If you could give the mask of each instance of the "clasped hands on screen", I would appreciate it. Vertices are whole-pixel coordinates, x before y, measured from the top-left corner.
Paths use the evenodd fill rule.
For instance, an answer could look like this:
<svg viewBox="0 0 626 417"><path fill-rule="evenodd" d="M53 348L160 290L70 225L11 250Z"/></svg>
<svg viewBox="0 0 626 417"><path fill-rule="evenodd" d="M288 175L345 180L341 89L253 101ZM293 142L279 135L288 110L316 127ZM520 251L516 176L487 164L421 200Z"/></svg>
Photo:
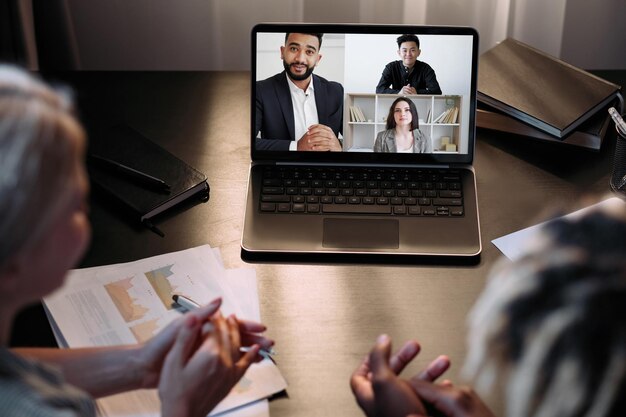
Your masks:
<svg viewBox="0 0 626 417"><path fill-rule="evenodd" d="M320 124L310 125L307 131L297 142L297 151L334 151L339 152L343 150L340 142L331 128L325 125Z"/></svg>

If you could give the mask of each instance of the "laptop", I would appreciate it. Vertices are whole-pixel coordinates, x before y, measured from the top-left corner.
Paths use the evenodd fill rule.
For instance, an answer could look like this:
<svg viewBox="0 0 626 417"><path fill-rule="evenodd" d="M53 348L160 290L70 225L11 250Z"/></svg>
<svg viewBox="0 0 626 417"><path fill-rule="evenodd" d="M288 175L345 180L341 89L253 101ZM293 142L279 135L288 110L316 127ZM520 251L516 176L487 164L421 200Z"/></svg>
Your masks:
<svg viewBox="0 0 626 417"><path fill-rule="evenodd" d="M251 32L251 159L241 246L243 259L249 261L280 260L283 256L306 260L359 258L376 262L386 256L398 259L421 257L476 259L482 250L479 223L475 173L472 165L476 140L475 125L478 35L473 28L393 25L333 24L258 24Z"/></svg>

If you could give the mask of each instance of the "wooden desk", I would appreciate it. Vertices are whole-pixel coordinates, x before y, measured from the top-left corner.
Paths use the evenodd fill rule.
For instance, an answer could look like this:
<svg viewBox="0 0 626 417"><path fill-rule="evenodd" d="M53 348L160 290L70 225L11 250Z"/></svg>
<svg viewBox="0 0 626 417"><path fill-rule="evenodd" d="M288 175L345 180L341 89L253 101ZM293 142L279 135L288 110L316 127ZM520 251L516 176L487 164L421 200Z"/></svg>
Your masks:
<svg viewBox="0 0 626 417"><path fill-rule="evenodd" d="M133 260L204 244L220 248L226 266L231 268L254 267L257 271L262 317L276 343L278 364L289 384L287 397L271 402L271 416L362 416L349 390L348 377L370 348L378 334L386 331L397 344L414 337L423 344L422 353L407 373L415 372L440 353L448 354L454 364L448 376L456 381L465 353L465 322L467 313L483 287L488 271L501 255L490 240L546 219L556 209L572 210L599 199L607 192L614 142L613 132L599 153L519 140L480 132L475 161L483 246L482 258L477 266L397 266L246 264L240 260L240 243L249 161L250 88L249 73L236 73L79 73L70 77L77 86L82 115L93 130L98 120L110 123L125 121L207 175L211 187L210 200L157 221L166 236L162 238L147 230L129 225L126 219L97 198L92 207L93 241L82 263L85 267ZM26 312L20 319L14 339L14 344L51 344L50 332L40 307Z"/></svg>

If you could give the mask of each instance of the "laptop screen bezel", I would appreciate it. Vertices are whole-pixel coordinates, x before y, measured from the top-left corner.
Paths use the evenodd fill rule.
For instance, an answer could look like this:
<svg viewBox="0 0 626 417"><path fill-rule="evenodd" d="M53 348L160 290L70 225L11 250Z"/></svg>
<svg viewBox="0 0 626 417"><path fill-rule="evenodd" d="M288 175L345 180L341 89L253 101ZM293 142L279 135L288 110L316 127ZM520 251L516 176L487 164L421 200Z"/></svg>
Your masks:
<svg viewBox="0 0 626 417"><path fill-rule="evenodd" d="M251 157L253 161L262 162L273 162L348 164L378 164L382 165L395 164L418 164L422 165L459 164L469 164L473 163L476 135L476 98L478 55L478 32L471 27L367 24L324 24L302 23L262 23L254 26L251 32L251 115L250 119L251 139ZM468 146L467 153L417 153L413 154L361 152L312 152L255 150L256 110L256 98L257 48L257 33L295 33L378 34L400 34L409 33L418 35L463 35L472 37L471 85L470 90L469 107Z"/></svg>

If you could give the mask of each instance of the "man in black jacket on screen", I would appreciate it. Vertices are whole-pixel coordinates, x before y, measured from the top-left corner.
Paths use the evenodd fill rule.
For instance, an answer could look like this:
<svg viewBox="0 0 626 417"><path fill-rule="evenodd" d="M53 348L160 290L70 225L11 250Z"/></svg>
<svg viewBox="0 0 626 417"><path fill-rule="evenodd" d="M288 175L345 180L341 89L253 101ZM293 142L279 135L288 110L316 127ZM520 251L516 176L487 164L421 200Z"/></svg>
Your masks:
<svg viewBox="0 0 626 417"><path fill-rule="evenodd" d="M393 61L386 65L380 80L376 88L376 93L381 94L401 94L405 95L418 94L442 94L441 90L434 71L427 63L417 60L421 52L420 47L419 39L416 35L406 34L397 38L398 50L398 54L402 60Z"/></svg>

